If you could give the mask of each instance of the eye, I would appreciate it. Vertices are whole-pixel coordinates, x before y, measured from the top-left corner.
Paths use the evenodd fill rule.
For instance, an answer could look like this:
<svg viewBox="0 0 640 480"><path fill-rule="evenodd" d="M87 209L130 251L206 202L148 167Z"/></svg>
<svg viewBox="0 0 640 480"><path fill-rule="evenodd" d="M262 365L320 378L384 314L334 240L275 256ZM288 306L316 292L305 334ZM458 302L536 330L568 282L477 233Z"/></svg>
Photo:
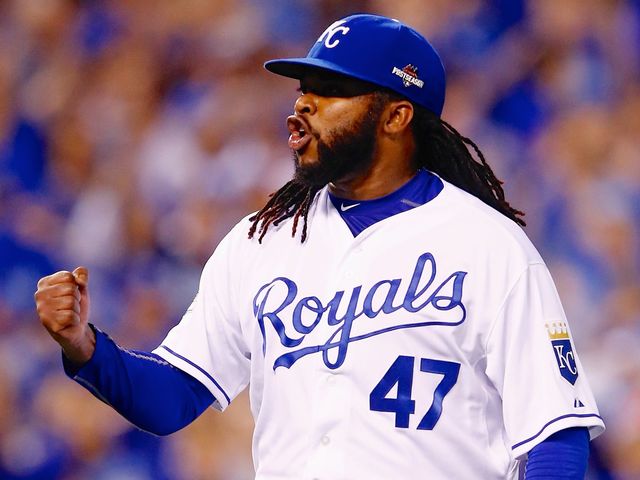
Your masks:
<svg viewBox="0 0 640 480"><path fill-rule="evenodd" d="M339 83L322 83L324 84L312 85L302 85L295 90L302 95L307 93L311 93L323 97L347 97L353 95L349 95L345 86Z"/></svg>
<svg viewBox="0 0 640 480"><path fill-rule="evenodd" d="M335 86L330 86L326 88L326 92L327 96L341 96L343 93L339 87Z"/></svg>
<svg viewBox="0 0 640 480"><path fill-rule="evenodd" d="M319 95L327 97L339 97L344 95L343 89L340 85L336 84L326 84L317 89Z"/></svg>

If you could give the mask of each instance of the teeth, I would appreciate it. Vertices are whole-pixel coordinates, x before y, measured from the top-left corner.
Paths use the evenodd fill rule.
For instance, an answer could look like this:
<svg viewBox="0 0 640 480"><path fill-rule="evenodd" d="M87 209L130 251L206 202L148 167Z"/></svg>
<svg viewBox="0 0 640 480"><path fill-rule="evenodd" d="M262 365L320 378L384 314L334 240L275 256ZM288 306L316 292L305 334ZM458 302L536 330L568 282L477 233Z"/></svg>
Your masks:
<svg viewBox="0 0 640 480"><path fill-rule="evenodd" d="M305 131L302 127L299 131L299 134L302 136L304 136L306 132Z"/></svg>

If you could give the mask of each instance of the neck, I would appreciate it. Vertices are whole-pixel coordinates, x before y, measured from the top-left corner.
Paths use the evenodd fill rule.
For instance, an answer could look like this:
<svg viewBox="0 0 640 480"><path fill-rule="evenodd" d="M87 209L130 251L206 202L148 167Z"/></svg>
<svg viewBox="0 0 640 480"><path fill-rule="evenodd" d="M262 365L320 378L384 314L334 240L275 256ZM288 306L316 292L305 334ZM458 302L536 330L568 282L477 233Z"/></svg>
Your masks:
<svg viewBox="0 0 640 480"><path fill-rule="evenodd" d="M379 147L371 165L366 171L357 173L329 184L329 191L334 195L341 198L355 200L369 200L385 196L401 187L415 176L417 170L411 161L413 154L412 145L403 144L398 149L398 145L387 145L383 144Z"/></svg>

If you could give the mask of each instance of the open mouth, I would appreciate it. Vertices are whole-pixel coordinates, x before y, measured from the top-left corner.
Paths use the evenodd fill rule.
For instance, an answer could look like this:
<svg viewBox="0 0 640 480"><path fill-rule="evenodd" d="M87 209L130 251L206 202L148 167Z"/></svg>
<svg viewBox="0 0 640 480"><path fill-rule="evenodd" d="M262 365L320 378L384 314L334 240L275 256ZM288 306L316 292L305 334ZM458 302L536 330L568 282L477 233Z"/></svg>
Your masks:
<svg viewBox="0 0 640 480"><path fill-rule="evenodd" d="M305 148L312 138L309 127L303 119L294 115L292 115L287 118L287 126L290 132L288 143L289 148L297 152L299 152Z"/></svg>

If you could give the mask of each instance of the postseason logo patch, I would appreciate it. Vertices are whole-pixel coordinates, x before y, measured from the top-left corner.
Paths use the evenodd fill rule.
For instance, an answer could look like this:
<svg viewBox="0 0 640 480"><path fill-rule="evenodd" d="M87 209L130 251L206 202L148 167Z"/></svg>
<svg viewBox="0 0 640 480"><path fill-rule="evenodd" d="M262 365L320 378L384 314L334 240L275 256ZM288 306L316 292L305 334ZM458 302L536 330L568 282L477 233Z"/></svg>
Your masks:
<svg viewBox="0 0 640 480"><path fill-rule="evenodd" d="M419 79L417 75L418 68L410 64L401 69L394 66L391 73L401 78L405 87L408 87L412 85L416 86L419 88L423 88L424 84L424 81Z"/></svg>
<svg viewBox="0 0 640 480"><path fill-rule="evenodd" d="M578 377L578 372L574 353L572 350L572 346L567 324L561 322L546 325L547 330L553 349L557 363L559 367L561 376L573 385L576 381Z"/></svg>

